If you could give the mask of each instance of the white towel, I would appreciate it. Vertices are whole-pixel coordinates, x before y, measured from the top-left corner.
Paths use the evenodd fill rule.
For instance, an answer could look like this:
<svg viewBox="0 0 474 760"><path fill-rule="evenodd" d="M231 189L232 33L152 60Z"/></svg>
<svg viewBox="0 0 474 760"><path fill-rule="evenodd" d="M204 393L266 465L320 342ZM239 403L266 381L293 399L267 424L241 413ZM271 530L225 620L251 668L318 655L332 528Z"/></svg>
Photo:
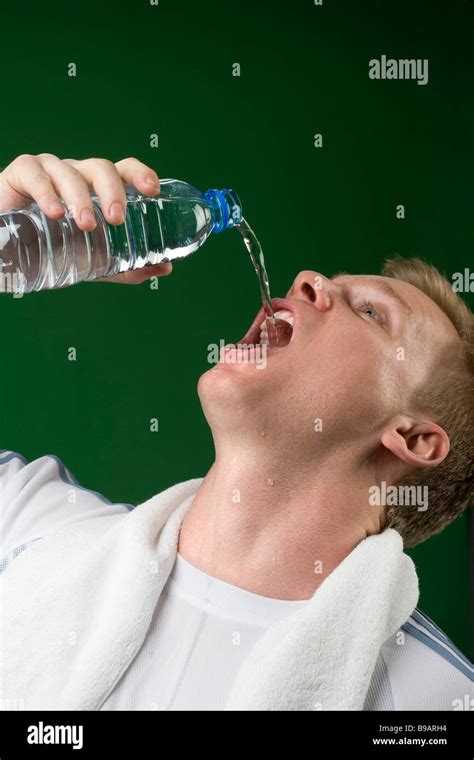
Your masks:
<svg viewBox="0 0 474 760"><path fill-rule="evenodd" d="M18 704L25 710L98 710L142 646L158 599L176 559L179 530L202 478L182 482L149 499L128 513L88 519L62 529L28 548L14 560L2 577L0 589L3 623L0 642L0 704ZM388 528L380 534L364 539L322 583L307 604L267 629L242 664L226 705L226 710L305 710L362 709L380 647L407 620L418 601L418 580L412 560L404 553L400 534Z"/></svg>

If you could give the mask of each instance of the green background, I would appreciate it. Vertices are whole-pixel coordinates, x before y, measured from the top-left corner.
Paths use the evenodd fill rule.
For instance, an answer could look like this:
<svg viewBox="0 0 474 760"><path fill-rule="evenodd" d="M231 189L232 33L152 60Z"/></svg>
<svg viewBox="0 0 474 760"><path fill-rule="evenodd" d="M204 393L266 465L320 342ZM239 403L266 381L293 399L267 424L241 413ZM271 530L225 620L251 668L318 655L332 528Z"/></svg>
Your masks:
<svg viewBox="0 0 474 760"><path fill-rule="evenodd" d="M131 154L148 163L162 176L185 180L201 189L233 186L240 194L246 216L264 246L273 296L285 294L298 270L311 268L330 275L342 269L355 273L379 271L384 258L395 253L425 256L449 275L468 266L473 243L472 206L472 3L464 1L325 2L318 8L312 0L215 2L208 0L159 0L158 7L142 1L69 3L25 1L4 11L0 62L3 86L0 166L5 166L19 153L53 152L62 158L100 156L116 161ZM137 504L175 482L205 474L213 459L212 442L195 393L198 376L207 369L207 345L222 338L232 342L244 334L259 305L257 282L237 231L211 238L196 255L176 265L172 276L160 281L159 289L93 283L19 298L1 297L3 370L0 376L2 446L31 458L56 453L82 484L114 500ZM421 582L420 608L435 619L459 647L472 656L469 640L468 515L464 515L444 532L413 551ZM414 81L373 81L368 78L368 60L383 55L396 58L429 58L429 84L421 87ZM395 206L405 204L406 219L396 220ZM323 133L323 149L313 147L314 133ZM66 360L69 346L77 347L77 362ZM159 433L150 433L150 417L159 418ZM159 134L159 148L148 145L151 133ZM231 76L234 62L241 63L241 78ZM77 77L69 78L66 66L77 64Z"/></svg>

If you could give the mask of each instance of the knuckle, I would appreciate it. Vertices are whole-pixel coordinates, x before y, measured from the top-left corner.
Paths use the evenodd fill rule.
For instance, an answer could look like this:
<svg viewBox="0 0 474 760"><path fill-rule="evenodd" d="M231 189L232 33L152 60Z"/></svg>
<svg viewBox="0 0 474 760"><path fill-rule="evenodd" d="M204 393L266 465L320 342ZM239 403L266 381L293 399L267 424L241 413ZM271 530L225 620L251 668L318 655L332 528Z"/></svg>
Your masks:
<svg viewBox="0 0 474 760"><path fill-rule="evenodd" d="M60 160L58 157L51 153L44 152L37 155L37 158L43 159L47 159Z"/></svg>
<svg viewBox="0 0 474 760"><path fill-rule="evenodd" d="M21 154L15 158L11 165L17 167L21 167L27 164L30 164L33 159L34 161L34 156L30 154L24 153L25 154Z"/></svg>
<svg viewBox="0 0 474 760"><path fill-rule="evenodd" d="M115 163L117 164L121 164L140 163L137 161L139 160L134 157L128 156L130 157L126 157Z"/></svg>
<svg viewBox="0 0 474 760"><path fill-rule="evenodd" d="M111 169L115 169L115 166L113 162L108 159L104 158L96 158L94 159L93 159L97 165L101 168L109 170Z"/></svg>

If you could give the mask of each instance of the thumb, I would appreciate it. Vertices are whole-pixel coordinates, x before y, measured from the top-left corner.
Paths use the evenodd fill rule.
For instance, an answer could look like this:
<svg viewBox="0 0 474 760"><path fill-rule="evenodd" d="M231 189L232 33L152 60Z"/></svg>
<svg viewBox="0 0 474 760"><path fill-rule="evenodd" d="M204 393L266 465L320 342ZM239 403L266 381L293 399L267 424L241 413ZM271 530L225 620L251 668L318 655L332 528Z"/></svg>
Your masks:
<svg viewBox="0 0 474 760"><path fill-rule="evenodd" d="M96 281L113 282L124 284L140 284L143 282L156 276L168 276L172 271L172 262L168 262L163 264L147 265L134 270L127 271L108 277L97 278Z"/></svg>

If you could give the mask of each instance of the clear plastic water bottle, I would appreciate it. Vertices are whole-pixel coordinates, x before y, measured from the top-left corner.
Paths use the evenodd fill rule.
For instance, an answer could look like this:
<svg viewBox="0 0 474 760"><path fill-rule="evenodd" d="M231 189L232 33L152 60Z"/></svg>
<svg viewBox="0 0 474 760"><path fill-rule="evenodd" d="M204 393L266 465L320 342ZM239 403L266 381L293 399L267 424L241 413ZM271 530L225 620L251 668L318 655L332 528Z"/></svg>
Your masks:
<svg viewBox="0 0 474 760"><path fill-rule="evenodd" d="M97 195L91 193L97 225L91 232L79 229L63 201L65 215L56 221L47 217L35 202L24 208L12 209L0 215L0 290L15 293L22 293L68 286L83 281L88 281L151 264L163 263L186 257L202 246L212 232L219 233L240 223L242 219L242 209L238 195L231 189L218 190L212 189L202 193L187 183L173 179L161 179L159 195L149 196L141 193L129 184L125 186L127 205L125 221L119 225L109 224L104 218Z"/></svg>

